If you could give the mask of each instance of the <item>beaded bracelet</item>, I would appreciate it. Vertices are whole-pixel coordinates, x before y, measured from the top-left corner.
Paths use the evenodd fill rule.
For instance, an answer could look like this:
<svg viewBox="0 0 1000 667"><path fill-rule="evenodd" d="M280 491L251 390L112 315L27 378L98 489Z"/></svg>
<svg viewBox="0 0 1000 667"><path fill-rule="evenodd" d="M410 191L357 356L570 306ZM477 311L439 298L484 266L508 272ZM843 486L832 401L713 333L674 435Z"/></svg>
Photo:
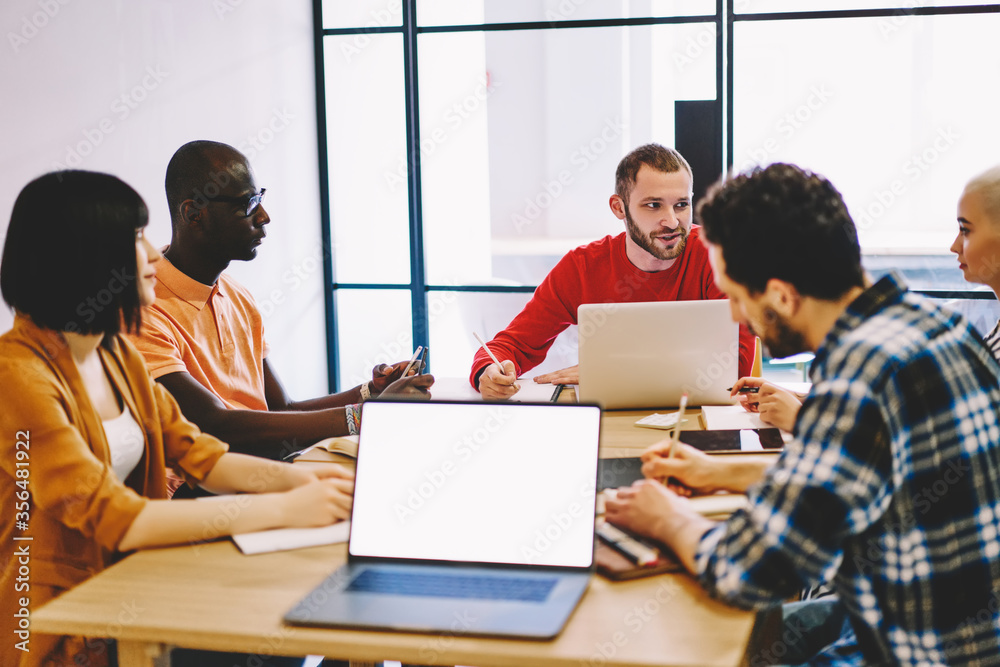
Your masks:
<svg viewBox="0 0 1000 667"><path fill-rule="evenodd" d="M360 387L360 396L362 402L369 400L371 398L370 383L363 383Z"/></svg>
<svg viewBox="0 0 1000 667"><path fill-rule="evenodd" d="M361 413L361 404L350 404L345 407L345 415L348 431L350 435L357 435L360 429Z"/></svg>

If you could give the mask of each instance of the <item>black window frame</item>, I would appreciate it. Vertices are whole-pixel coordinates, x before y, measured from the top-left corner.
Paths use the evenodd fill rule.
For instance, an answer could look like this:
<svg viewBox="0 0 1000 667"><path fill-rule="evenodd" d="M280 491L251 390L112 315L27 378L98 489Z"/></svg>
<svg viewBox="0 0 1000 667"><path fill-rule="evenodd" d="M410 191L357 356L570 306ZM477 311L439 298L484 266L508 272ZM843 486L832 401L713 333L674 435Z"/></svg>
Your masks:
<svg viewBox="0 0 1000 667"><path fill-rule="evenodd" d="M716 12L711 15L552 21L541 21L419 26L417 20L417 0L401 0L402 24L397 26L373 26L353 28L323 28L323 0L313 0L315 73L320 189L321 232L324 266L327 356L327 372L330 390L338 390L339 349L337 331L336 295L339 290L410 290L413 344L427 346L429 341L428 293L433 291L470 292L532 293L537 286L464 286L432 284L427 281L424 253L422 206L417 38L419 34L524 30L553 30L595 27L623 27L691 23L714 23L716 28L716 79L717 101L723 111L718 119L719 145L723 146L719 174L732 168L734 144L734 27L737 22L772 21L1000 13L1000 5L932 6L844 10L804 10L788 12L735 13L735 0L716 0ZM348 283L334 281L330 205L324 50L324 37L369 34L401 34L403 39L404 93L406 133L408 203L410 248L410 283ZM913 290L936 299L992 300L996 298L990 290Z"/></svg>

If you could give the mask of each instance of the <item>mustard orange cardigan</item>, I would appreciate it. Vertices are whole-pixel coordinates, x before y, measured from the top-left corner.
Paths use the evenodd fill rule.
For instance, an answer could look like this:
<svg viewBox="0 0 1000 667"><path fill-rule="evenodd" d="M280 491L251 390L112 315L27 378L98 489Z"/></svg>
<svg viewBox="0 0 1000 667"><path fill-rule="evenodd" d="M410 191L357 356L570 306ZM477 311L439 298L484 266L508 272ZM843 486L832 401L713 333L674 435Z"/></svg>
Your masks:
<svg viewBox="0 0 1000 667"><path fill-rule="evenodd" d="M29 653L17 649L19 622L12 614L21 608L21 598L29 598L28 613L118 560L117 545L148 499L166 499L166 468L167 464L192 484L204 479L228 446L185 420L172 396L150 378L140 354L119 336L111 342L110 350L99 347L101 359L114 388L145 434L145 454L124 484L112 472L109 450L100 418L91 404L63 335L37 326L27 317L17 314L13 329L0 337L0 521L0 597L3 601L0 625L0 665L88 664L97 667L108 661L105 642L30 633ZM26 528L17 512L27 507ZM26 559L31 578L26 581L22 567ZM15 541L13 537L31 537L31 541Z"/></svg>

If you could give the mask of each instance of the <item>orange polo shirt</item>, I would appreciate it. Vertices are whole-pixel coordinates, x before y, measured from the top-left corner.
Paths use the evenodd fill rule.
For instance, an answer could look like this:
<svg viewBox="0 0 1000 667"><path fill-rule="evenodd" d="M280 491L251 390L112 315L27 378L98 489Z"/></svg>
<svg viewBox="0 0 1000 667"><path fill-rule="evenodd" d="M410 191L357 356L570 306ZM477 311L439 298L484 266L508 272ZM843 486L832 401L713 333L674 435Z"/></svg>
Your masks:
<svg viewBox="0 0 1000 667"><path fill-rule="evenodd" d="M263 372L263 360L268 352L264 336L262 317L249 291L224 273L214 286L204 285L178 270L165 257L157 263L156 303L143 310L143 323L140 335L128 337L142 354L154 379L175 372L186 372L216 395L230 408L260 410L267 410Z"/></svg>

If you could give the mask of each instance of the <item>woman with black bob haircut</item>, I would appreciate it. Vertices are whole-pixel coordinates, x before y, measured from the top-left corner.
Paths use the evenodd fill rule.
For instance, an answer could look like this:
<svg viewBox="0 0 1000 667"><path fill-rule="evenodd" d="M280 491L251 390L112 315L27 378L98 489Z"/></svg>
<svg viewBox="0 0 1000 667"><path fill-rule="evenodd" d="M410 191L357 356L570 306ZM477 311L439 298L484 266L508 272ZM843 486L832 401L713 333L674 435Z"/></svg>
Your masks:
<svg viewBox="0 0 1000 667"><path fill-rule="evenodd" d="M137 331L141 316L140 296L137 289L135 237L148 223L148 211L139 194L123 181L105 174L81 171L66 171L45 175L29 183L18 196L13 209L0 269L0 286L4 300L17 311L28 315L38 325L48 329L86 334L105 333L104 346L110 345L123 326Z"/></svg>
<svg viewBox="0 0 1000 667"><path fill-rule="evenodd" d="M114 643L104 639L33 634L20 609L30 612L135 549L185 543L231 534L278 527L326 525L349 515L353 476L335 463L307 469L228 452L226 445L185 420L170 394L151 379L139 353L118 334L123 328L137 330L143 306L153 303L158 251L142 236L149 212L137 192L114 176L81 170L47 174L26 185L14 204L0 267L0 292L16 313L13 329L0 337L0 384L4 393L0 416L0 506L9 509L0 520L0 586L4 594L0 663L6 667L29 665L115 665ZM236 518L225 515L223 504L167 499L166 466L189 482L217 493L251 492ZM19 575L24 544L30 545L30 579ZM262 657L260 664L286 664L280 659Z"/></svg>

